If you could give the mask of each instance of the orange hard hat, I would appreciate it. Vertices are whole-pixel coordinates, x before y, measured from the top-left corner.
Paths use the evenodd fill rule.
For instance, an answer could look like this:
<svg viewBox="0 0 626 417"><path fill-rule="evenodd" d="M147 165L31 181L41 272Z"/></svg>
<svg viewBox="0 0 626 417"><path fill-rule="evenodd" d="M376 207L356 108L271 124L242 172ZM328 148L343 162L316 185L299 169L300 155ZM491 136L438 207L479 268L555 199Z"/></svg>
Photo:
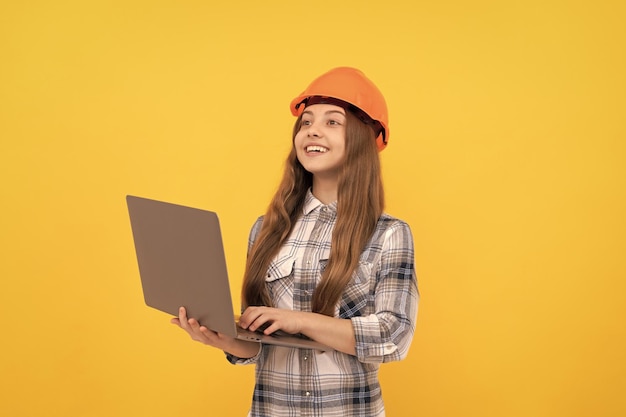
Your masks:
<svg viewBox="0 0 626 417"><path fill-rule="evenodd" d="M372 81L367 78L360 70L349 67L337 67L323 74L317 78L299 95L291 101L290 108L293 116L299 116L307 105L323 102L342 105L335 100L338 100L352 106L343 106L353 111L364 122L372 125L379 134L376 139L377 146L379 151L383 150L387 145L389 137L388 114L386 102L382 94Z"/></svg>

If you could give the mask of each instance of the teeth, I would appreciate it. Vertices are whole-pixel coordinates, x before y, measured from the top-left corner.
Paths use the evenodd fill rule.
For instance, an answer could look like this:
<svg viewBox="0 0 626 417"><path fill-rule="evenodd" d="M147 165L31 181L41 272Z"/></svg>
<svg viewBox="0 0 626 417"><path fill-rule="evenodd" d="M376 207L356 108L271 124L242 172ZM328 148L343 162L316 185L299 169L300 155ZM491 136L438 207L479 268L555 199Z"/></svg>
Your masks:
<svg viewBox="0 0 626 417"><path fill-rule="evenodd" d="M318 152L323 153L327 152L328 149L320 146L307 146L306 151L309 152Z"/></svg>

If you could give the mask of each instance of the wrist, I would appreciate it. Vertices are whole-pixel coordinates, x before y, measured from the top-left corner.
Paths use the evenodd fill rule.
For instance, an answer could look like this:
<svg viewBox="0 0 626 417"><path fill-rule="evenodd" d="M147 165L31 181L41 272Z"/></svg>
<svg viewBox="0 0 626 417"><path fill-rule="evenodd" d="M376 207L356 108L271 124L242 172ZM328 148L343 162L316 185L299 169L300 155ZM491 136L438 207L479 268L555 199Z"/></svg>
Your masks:
<svg viewBox="0 0 626 417"><path fill-rule="evenodd" d="M255 357L260 352L261 344L257 342L252 342L235 339L232 339L227 345L222 347L223 351L236 357L242 359L249 359Z"/></svg>

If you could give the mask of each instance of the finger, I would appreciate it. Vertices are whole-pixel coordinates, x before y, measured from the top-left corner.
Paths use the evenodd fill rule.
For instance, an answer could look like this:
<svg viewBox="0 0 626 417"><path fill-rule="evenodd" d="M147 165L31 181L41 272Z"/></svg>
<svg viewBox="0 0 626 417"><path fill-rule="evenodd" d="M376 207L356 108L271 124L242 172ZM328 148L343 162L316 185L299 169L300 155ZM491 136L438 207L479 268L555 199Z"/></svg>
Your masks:
<svg viewBox="0 0 626 417"><path fill-rule="evenodd" d="M201 327L199 323L196 319L192 318L189 318L187 322L190 328L193 332L198 333L200 332L200 327Z"/></svg>
<svg viewBox="0 0 626 417"><path fill-rule="evenodd" d="M179 310L179 314L178 318L179 324L183 329L188 330L188 321L186 313L186 309L184 307L180 307Z"/></svg>
<svg viewBox="0 0 626 417"><path fill-rule="evenodd" d="M256 307L248 307L239 318L239 326L245 329L248 329L250 324L253 322L256 317L255 312L254 314L255 308Z"/></svg>
<svg viewBox="0 0 626 417"><path fill-rule="evenodd" d="M253 331L261 331L265 332L266 329L276 321L269 315L267 314L261 314L250 324L249 329Z"/></svg>
<svg viewBox="0 0 626 417"><path fill-rule="evenodd" d="M204 326L199 327L200 340L202 343L216 347L223 345L224 341L230 338L217 332L211 330Z"/></svg>
<svg viewBox="0 0 626 417"><path fill-rule="evenodd" d="M186 330L192 339L199 342L206 343L205 337L200 329L201 327L197 320L190 318L187 322Z"/></svg>
<svg viewBox="0 0 626 417"><path fill-rule="evenodd" d="M206 327L204 326L200 326L199 328L199 332L203 338L204 342L208 344L214 344L217 339L219 338L217 333L214 332L210 330Z"/></svg>
<svg viewBox="0 0 626 417"><path fill-rule="evenodd" d="M267 335L270 335L275 332L281 329L281 327L277 321L275 321L273 322L263 329L263 333Z"/></svg>
<svg viewBox="0 0 626 417"><path fill-rule="evenodd" d="M265 307L248 307L242 315L240 319L241 327L254 331L267 320L262 318L268 309ZM261 321L258 320L261 319Z"/></svg>
<svg viewBox="0 0 626 417"><path fill-rule="evenodd" d="M182 306L179 309L179 314L178 316L181 321L186 321L187 317L187 315L186 308Z"/></svg>

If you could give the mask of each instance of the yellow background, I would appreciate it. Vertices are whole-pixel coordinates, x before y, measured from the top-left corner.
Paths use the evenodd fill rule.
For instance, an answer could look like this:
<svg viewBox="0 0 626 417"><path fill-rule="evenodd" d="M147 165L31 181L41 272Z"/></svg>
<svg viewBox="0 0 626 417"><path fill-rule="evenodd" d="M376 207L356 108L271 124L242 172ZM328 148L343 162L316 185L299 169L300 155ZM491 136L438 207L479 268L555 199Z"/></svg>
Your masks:
<svg viewBox="0 0 626 417"><path fill-rule="evenodd" d="M194 343L168 322L168 316L144 306L124 198L130 193L219 211L237 308L249 227L265 208L280 176L293 121L287 105L314 77L339 64L360 67L387 95L391 121L390 146L382 154L388 211L411 224L416 244L416 259L422 298L416 336L407 360L382 366L381 378L389 416L626 416L626 283L625 9L623 1L460 1L198 1L2 1L0 8L0 276L2 280L0 295L0 414L4 416L243 416L250 403L254 368L230 366L219 352Z"/></svg>

